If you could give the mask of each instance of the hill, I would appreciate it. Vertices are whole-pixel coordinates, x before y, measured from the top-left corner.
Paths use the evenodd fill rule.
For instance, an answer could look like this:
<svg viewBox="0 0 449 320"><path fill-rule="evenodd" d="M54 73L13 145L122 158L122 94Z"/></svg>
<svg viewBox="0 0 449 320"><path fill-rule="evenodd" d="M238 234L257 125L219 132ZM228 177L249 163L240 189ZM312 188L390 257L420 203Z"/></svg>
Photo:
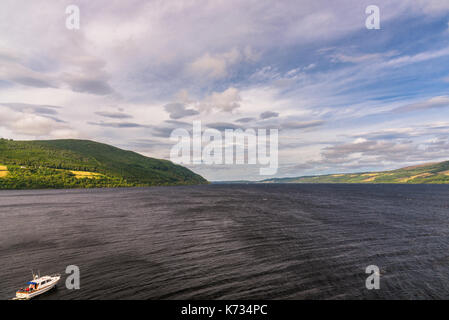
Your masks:
<svg viewBox="0 0 449 320"><path fill-rule="evenodd" d="M66 188L119 187L142 186L208 184L205 179L186 168L166 160L162 160L146 157L137 153L120 149L109 145L87 140L58 140L36 141L16 141L0 139L0 189Z"/></svg>
<svg viewBox="0 0 449 320"><path fill-rule="evenodd" d="M410 184L449 184L449 161L446 162L425 164L416 166L408 167L390 171L337 174L310 176L287 178L277 178L260 181L260 183L373 183Z"/></svg>

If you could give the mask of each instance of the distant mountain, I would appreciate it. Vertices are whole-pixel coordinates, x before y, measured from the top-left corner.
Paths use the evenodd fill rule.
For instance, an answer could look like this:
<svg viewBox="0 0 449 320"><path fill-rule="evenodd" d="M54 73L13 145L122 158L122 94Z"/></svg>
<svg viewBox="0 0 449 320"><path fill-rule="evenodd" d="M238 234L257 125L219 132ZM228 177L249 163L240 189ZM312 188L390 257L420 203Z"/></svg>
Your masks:
<svg viewBox="0 0 449 320"><path fill-rule="evenodd" d="M131 151L126 151L109 145L87 140L58 140L36 141L16 141L0 139L0 189L66 188L121 187L142 186L180 185L207 184L207 180L186 168L166 160L161 160L147 157Z"/></svg>
<svg viewBox="0 0 449 320"><path fill-rule="evenodd" d="M438 163L431 163L403 168L390 171L336 174L313 176L308 176L288 178L280 178L268 179L258 182L261 183L356 183L373 184L377 183L406 184L449 184L449 161Z"/></svg>

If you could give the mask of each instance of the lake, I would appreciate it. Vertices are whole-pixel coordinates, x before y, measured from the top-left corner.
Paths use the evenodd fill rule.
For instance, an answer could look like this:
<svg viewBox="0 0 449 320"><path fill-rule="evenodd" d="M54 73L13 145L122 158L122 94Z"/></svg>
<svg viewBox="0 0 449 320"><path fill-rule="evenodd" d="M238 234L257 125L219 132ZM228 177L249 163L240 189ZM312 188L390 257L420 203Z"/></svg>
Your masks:
<svg viewBox="0 0 449 320"><path fill-rule="evenodd" d="M8 299L31 278L31 270L40 270L41 274L62 273L63 277L58 288L38 299L420 299L449 298L449 185L377 185L237 184L176 187L104 189L0 191L0 299ZM81 290L65 289L65 268L69 265L79 266L81 274ZM380 267L380 290L367 290L365 286L366 268L369 264Z"/></svg>

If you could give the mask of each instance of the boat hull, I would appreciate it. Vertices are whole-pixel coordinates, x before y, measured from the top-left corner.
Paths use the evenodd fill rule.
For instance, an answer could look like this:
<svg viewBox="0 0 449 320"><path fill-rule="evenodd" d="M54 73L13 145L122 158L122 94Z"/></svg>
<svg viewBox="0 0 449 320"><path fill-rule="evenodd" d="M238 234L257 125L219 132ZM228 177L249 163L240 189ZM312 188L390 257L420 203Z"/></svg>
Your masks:
<svg viewBox="0 0 449 320"><path fill-rule="evenodd" d="M47 285L32 292L17 292L16 295L15 300L28 300L47 292L56 287L60 279L60 275L56 277L55 276L53 281Z"/></svg>

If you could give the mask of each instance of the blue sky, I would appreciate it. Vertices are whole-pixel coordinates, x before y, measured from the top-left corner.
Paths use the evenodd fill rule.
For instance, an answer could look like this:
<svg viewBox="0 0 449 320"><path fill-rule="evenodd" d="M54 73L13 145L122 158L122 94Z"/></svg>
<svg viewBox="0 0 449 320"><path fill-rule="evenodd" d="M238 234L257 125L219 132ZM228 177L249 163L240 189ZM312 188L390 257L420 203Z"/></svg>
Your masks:
<svg viewBox="0 0 449 320"><path fill-rule="evenodd" d="M279 128L279 177L389 169L430 161L449 160L449 2L434 0L361 1L357 0L327 1L114 1L21 1L3 0L0 7L0 136L17 139L44 139L75 138L96 140L155 157L168 158L173 142L168 138L173 129L191 126L193 119L211 127ZM257 166L217 166L198 165L190 167L210 180L262 179ZM65 7L70 4L79 5L81 17L80 31L68 30L65 26ZM365 7L375 4L380 8L381 30L368 30L365 26Z"/></svg>

